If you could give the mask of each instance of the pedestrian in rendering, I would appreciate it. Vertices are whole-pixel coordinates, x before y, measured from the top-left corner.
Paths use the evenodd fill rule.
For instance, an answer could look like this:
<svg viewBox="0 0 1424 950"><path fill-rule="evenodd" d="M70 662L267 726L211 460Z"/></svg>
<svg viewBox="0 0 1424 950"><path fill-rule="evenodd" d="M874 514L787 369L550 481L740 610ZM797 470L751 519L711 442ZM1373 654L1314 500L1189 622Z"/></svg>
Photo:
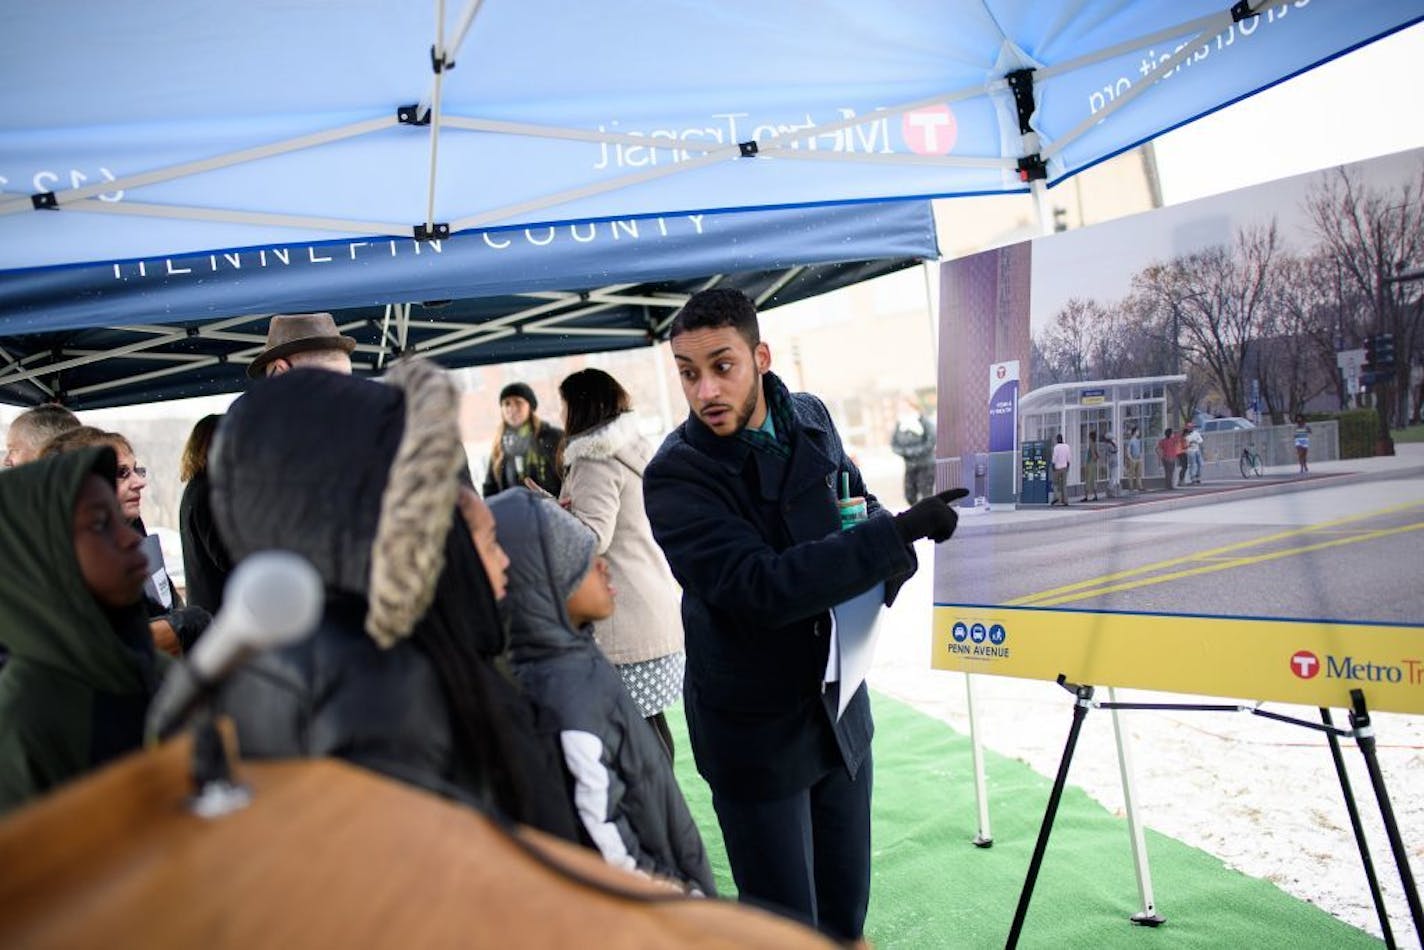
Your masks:
<svg viewBox="0 0 1424 950"><path fill-rule="evenodd" d="M1164 432L1164 436L1157 444L1157 454L1164 473L1164 490L1171 490L1173 486L1173 476L1177 466L1178 444L1172 429L1167 427Z"/></svg>
<svg viewBox="0 0 1424 950"><path fill-rule="evenodd" d="M1071 447L1065 443L1061 433L1056 436L1051 460L1054 495L1053 505L1068 506L1067 493L1067 477L1071 462Z"/></svg>
<svg viewBox="0 0 1424 950"><path fill-rule="evenodd" d="M1203 435L1197 428L1195 422L1188 422L1185 428L1184 441L1187 466L1186 473L1189 481L1193 484L1200 484L1201 480L1203 457Z"/></svg>
<svg viewBox="0 0 1424 950"><path fill-rule="evenodd" d="M1293 440L1298 462L1298 474L1303 475L1308 474L1308 455L1310 444L1311 427L1307 423L1302 415L1296 415L1295 420L1296 427L1294 433Z"/></svg>
<svg viewBox="0 0 1424 950"><path fill-rule="evenodd" d="M1187 455L1187 444L1184 430L1177 432L1174 437L1175 454L1177 469L1177 487L1186 484L1188 460Z"/></svg>
<svg viewBox="0 0 1424 950"><path fill-rule="evenodd" d="M1084 475L1085 481L1085 501L1095 501L1099 500L1098 486L1101 470L1102 457L1097 438L1096 430L1089 430L1085 459Z"/></svg>
<svg viewBox="0 0 1424 950"><path fill-rule="evenodd" d="M1142 451L1142 441L1138 426L1132 426L1129 430L1129 437L1126 444L1126 464L1127 486L1129 490L1140 492L1143 490L1142 481L1143 458Z"/></svg>

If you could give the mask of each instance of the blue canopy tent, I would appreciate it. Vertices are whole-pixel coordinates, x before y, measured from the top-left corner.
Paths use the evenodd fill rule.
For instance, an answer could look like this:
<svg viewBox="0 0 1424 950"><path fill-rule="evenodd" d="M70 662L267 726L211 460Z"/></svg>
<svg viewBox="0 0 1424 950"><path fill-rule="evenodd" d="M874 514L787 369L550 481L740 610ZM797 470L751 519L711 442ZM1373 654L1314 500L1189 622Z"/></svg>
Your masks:
<svg viewBox="0 0 1424 950"><path fill-rule="evenodd" d="M928 201L633 220L466 233L426 243L405 238L258 248L97 265L0 272L0 400L28 405L54 399L79 409L235 391L244 386L246 366L263 345L267 314L332 309L343 331L359 340L354 362L358 370L378 371L399 352L420 352L452 367L646 346L662 338L673 313L694 290L713 285L739 288L770 308L938 257L933 216Z"/></svg>
<svg viewBox="0 0 1424 950"><path fill-rule="evenodd" d="M437 0L433 10L377 0L321 4L271 0L219 7L155 0L142 9L59 0L0 8L0 206L0 275L51 268L146 267L155 262L292 247L442 241L496 229L554 228L710 213L1039 190L1164 131L1422 19L1421 0L1240 0L1034 0L766 3L743 0L692 0L654 5L623 0L577 5L536 0ZM145 326L214 318L201 309L154 309ZM0 299L0 348L20 325L9 296ZM561 290L607 286L596 271ZM4 381L15 382L16 360L0 353ZM454 296L426 289L404 300Z"/></svg>

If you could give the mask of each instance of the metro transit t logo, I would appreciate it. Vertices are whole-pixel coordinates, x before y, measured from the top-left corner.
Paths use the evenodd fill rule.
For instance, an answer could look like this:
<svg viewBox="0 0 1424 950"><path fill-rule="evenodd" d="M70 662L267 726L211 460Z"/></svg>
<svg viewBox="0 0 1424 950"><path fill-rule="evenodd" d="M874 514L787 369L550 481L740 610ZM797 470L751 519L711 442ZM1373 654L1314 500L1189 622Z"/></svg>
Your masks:
<svg viewBox="0 0 1424 950"><path fill-rule="evenodd" d="M1297 677L1303 679L1311 679L1318 675L1321 669L1320 659L1313 652L1306 650L1299 650L1292 655L1290 659L1291 672Z"/></svg>

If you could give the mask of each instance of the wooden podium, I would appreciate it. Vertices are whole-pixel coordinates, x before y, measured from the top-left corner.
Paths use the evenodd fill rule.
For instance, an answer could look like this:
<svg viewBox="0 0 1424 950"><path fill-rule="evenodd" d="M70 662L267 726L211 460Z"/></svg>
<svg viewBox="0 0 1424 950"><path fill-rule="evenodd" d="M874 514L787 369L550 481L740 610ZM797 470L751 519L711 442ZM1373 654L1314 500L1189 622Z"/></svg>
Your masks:
<svg viewBox="0 0 1424 950"><path fill-rule="evenodd" d="M254 793L250 806L219 818L203 819L188 812L190 741L185 737L118 762L0 820L0 946L7 947L467 947L825 947L831 945L813 930L729 901L676 898L667 887L610 867L593 854L526 828L518 831L520 839L554 863L609 887L613 892L578 882L548 866L475 811L333 759L242 763L238 776Z"/></svg>

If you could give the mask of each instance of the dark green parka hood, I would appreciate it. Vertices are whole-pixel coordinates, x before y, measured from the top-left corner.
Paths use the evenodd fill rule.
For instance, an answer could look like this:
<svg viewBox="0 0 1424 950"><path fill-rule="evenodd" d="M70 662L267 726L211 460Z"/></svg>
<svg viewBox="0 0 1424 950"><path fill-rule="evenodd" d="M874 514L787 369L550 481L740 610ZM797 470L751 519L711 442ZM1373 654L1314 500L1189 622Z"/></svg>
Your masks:
<svg viewBox="0 0 1424 950"><path fill-rule="evenodd" d="M72 528L75 502L85 478L93 472L114 483L117 461L111 447L93 447L32 462L0 473L0 637L11 657L0 673L0 812L141 742L142 711L156 684L155 660L140 603L132 611L106 612L85 586L75 553Z"/></svg>

